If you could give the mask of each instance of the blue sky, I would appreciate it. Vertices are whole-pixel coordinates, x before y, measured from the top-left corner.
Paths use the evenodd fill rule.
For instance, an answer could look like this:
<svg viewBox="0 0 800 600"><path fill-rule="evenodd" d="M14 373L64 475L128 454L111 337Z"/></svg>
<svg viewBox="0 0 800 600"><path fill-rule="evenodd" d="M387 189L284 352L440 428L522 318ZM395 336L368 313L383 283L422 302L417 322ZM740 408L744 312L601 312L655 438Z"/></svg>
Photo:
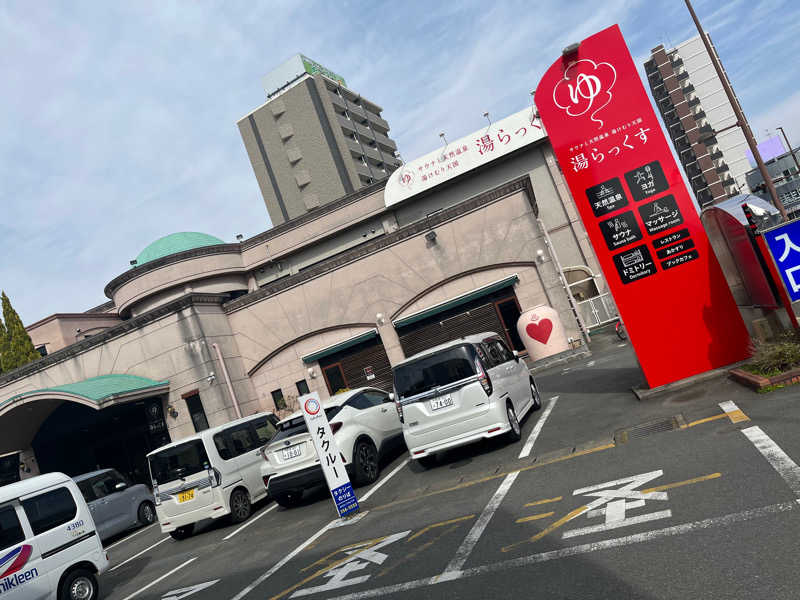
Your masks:
<svg viewBox="0 0 800 600"><path fill-rule="evenodd" d="M567 45L617 21L639 64L654 46L675 44L696 34L682 0L537 1L379 2L264 2L25 2L19 0L0 3L0 283L27 324L56 312L80 312L105 301L102 288L149 242L175 231L205 231L232 242L237 232L249 236L269 228L269 220L235 122L265 100L259 78L295 52L302 52L347 78L348 86L382 105L404 159L412 159L438 146L440 130L453 140L482 126L484 110L498 119L524 107L545 69ZM800 52L800 5L794 0L696 0L695 8L711 34L757 136L781 124L800 144L800 94L795 65Z"/></svg>

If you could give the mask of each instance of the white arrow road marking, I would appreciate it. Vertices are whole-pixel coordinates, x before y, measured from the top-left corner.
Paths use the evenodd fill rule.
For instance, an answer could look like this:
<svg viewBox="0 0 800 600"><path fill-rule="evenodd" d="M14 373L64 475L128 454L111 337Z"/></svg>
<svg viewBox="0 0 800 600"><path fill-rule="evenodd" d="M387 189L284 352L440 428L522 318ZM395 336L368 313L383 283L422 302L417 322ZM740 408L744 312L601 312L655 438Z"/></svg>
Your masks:
<svg viewBox="0 0 800 600"><path fill-rule="evenodd" d="M197 556L188 560L174 569L170 571L148 584L140 588L136 591L125 598L124 600L130 600L134 598L146 590L154 586L159 583L163 580L169 577L178 571L191 563L197 559Z"/></svg>
<svg viewBox="0 0 800 600"><path fill-rule="evenodd" d="M168 592L161 600L182 600L198 592L208 588L220 581L219 579L211 581Z"/></svg>

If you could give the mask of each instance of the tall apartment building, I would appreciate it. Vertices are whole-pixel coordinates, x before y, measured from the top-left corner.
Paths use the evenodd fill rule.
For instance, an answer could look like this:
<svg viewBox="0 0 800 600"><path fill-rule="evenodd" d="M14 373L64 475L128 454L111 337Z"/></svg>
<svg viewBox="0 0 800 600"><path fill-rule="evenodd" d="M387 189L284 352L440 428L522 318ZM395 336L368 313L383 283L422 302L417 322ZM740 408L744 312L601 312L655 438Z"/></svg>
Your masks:
<svg viewBox="0 0 800 600"><path fill-rule="evenodd" d="M644 65L652 92L689 181L701 206L717 202L748 190L745 175L750 169L746 154L747 144L743 132L737 125L735 114L699 34L667 51L662 44L654 48L649 59Z"/></svg>
<svg viewBox="0 0 800 600"><path fill-rule="evenodd" d="M390 175L402 162L396 158L397 144L388 137L390 126L381 116L382 108L346 87L345 79L302 55L297 54L262 78L268 101L240 119L237 123L273 225L278 225Z"/></svg>

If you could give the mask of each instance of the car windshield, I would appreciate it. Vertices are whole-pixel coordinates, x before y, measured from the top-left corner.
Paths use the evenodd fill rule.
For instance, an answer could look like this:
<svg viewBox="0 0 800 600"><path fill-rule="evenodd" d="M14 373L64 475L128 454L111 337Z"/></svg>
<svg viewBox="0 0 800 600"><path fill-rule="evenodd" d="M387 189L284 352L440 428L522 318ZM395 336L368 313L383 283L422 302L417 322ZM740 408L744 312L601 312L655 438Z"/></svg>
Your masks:
<svg viewBox="0 0 800 600"><path fill-rule="evenodd" d="M299 416L279 423L277 432L270 442L270 444L308 431L303 417ZM341 406L325 408L325 411L329 421L333 419L341 410Z"/></svg>
<svg viewBox="0 0 800 600"><path fill-rule="evenodd" d="M149 463L153 483L173 481L204 471L209 468L209 461L202 440L193 440L176 446L168 448L149 457Z"/></svg>
<svg viewBox="0 0 800 600"><path fill-rule="evenodd" d="M444 386L475 375L475 369L472 354L467 346L457 346L419 359L399 366L394 371L394 384L398 398L408 398L428 391L436 387Z"/></svg>

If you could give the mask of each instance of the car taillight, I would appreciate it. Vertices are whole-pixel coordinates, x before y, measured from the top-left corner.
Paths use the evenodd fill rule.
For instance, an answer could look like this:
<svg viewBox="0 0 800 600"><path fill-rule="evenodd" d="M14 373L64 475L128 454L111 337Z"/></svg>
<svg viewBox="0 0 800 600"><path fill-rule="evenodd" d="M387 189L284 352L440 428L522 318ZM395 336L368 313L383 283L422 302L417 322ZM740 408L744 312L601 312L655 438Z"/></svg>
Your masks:
<svg viewBox="0 0 800 600"><path fill-rule="evenodd" d="M269 481L271 476L270 475L266 475L262 477L265 488L268 488Z"/></svg>
<svg viewBox="0 0 800 600"><path fill-rule="evenodd" d="M161 504L161 500L159 490L157 483L154 483L153 488L153 493L155 505L158 506Z"/></svg>
<svg viewBox="0 0 800 600"><path fill-rule="evenodd" d="M330 424L330 425L332 433L335 434L340 430L342 426L342 422L334 422Z"/></svg>
<svg viewBox="0 0 800 600"><path fill-rule="evenodd" d="M487 396L491 396L493 390L491 381L488 375L484 369L480 359L476 357L475 360L475 365L478 378Z"/></svg>
<svg viewBox="0 0 800 600"><path fill-rule="evenodd" d="M404 419L403 408L402 404L400 400L396 400L394 403L399 419L401 423L404 423Z"/></svg>

